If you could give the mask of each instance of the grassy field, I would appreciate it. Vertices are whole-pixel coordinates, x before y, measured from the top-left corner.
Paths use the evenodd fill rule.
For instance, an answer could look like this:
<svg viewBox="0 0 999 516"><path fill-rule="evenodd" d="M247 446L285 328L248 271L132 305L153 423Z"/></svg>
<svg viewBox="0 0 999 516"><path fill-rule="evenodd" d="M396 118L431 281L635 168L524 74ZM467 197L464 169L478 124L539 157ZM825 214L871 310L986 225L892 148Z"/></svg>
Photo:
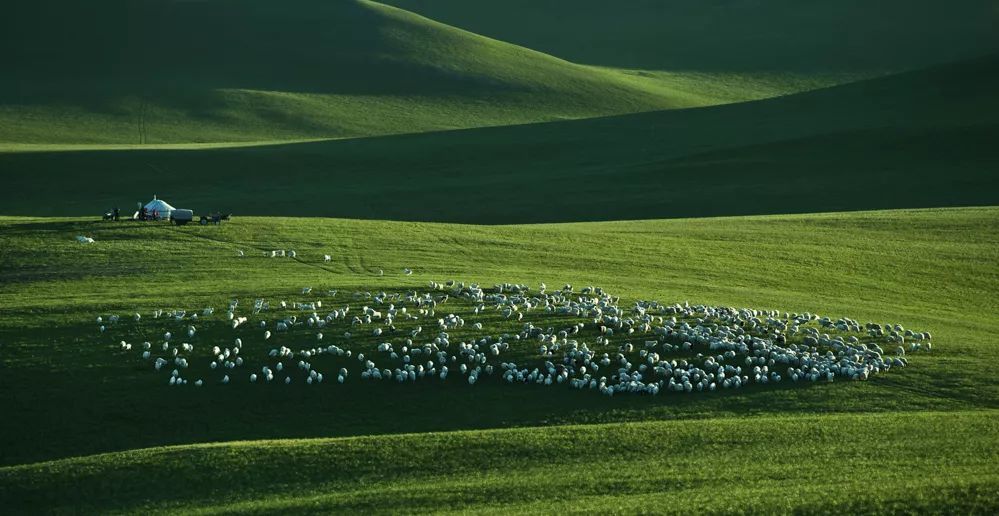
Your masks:
<svg viewBox="0 0 999 516"><path fill-rule="evenodd" d="M999 162L993 142L999 119L999 57L991 57L768 100L713 107L565 122L375 138L222 149L41 151L0 153L0 172L7 187L0 194L0 214L85 215L158 195L174 203L201 211L220 209L240 214L313 216L483 223L524 223L905 208L995 204L998 200L995 175L982 172ZM948 188L940 188L942 177L947 177ZM100 171L99 177L79 171ZM103 178L113 178L113 190Z"/></svg>
<svg viewBox="0 0 999 516"><path fill-rule="evenodd" d="M882 15L871 15L869 3L859 0L824 1L766 0L722 0L707 2L696 0L623 0L615 3L602 0L577 0L570 5L558 0L385 0L385 2L479 34L553 54L580 63L635 69L714 72L731 72L875 74L899 71L968 58L999 47L994 25L999 16L991 0L968 0L957 3L926 1L887 0L879 3Z"/></svg>
<svg viewBox="0 0 999 516"><path fill-rule="evenodd" d="M574 64L547 54L480 36L395 8L364 0L271 2L215 0L210 2L134 1L116 0L91 4L58 0L17 4L0 25L0 48L5 49L5 76L0 81L0 143L152 144L337 138L515 124L717 104L766 97L843 81L843 77L825 75L731 74L646 73Z"/></svg>
<svg viewBox="0 0 999 516"><path fill-rule="evenodd" d="M226 513L366 511L389 512L480 512L525 513L542 511L635 513L830 512L873 513L900 512L988 513L996 510L995 491L999 478L994 468L999 420L995 411L934 413L797 416L580 426L330 439L263 441L141 450L0 469L0 495L18 501L7 510L50 508L62 511Z"/></svg>
<svg viewBox="0 0 999 516"><path fill-rule="evenodd" d="M231 510L421 509L437 504L445 492L468 493L454 508L499 509L500 501L526 511L543 503L626 511L664 500L704 500L730 481L739 483L732 496L709 512L770 507L782 510L850 510L861 507L984 510L995 504L994 452L999 391L986 364L996 359L999 213L994 207L961 209L518 226L475 226L323 219L239 218L219 228L100 223L76 219L3 218L0 233L0 319L2 412L1 441L0 498L36 508L76 507L98 511L232 506ZM505 281L602 286L630 300L688 301L792 310L891 322L934 332L934 351L912 356L909 368L862 382L750 389L716 394L610 398L565 387L510 386L495 380L478 383L362 384L257 387L241 382L228 386L168 388L146 363L116 351L117 338L95 332L94 315L223 305L231 298L293 299L301 287L377 290L420 288L429 280L451 278L490 283ZM202 442L377 435L353 440L272 442L161 449L70 459L97 453ZM530 426L523 430L390 436L386 434ZM259 252L274 248L297 249L297 260L264 258ZM108 495L84 499L72 494L98 482ZM780 484L798 494L777 501L765 494ZM253 477L253 489L232 491L242 474ZM566 436L595 444L564 450ZM871 461L860 478L853 474L862 455ZM80 233L97 240L87 247L72 240ZM561 427L577 423L608 423L608 427ZM758 477L734 472L751 464ZM737 441L746 454L726 454ZM626 421L660 421L633 427ZM423 476L404 474L416 466ZM170 492L190 493L179 501Z"/></svg>
<svg viewBox="0 0 999 516"><path fill-rule="evenodd" d="M84 4L63 0L14 4L0 23L0 49L4 50L6 74L0 78L0 145L25 144L144 144L242 142L356 137L538 122L721 104L772 97L980 55L999 48L991 28L995 15L982 0L955 6L899 5L884 8L905 13L897 18L858 16L862 2L768 2L763 5L729 5L724 12L704 2L635 2L613 17L605 11L611 4L590 1L567 10L558 2L530 3L531 17L511 23L525 7L481 2L394 2L432 17L365 0L268 2L223 0L180 2L168 0L117 0ZM849 19L852 41L845 45L837 35ZM759 32L756 19L775 28ZM560 31L540 30L555 22Z"/></svg>
<svg viewBox="0 0 999 516"><path fill-rule="evenodd" d="M997 513L999 507L999 385L989 365L999 360L999 153L999 43L995 2L884 2L763 0L492 1L420 0L111 0L94 3L44 0L7 6L0 28L0 373L0 506L5 514L76 513L584 512L589 513ZM449 330L454 342L535 328L566 328L572 317L538 309L504 317L499 310L477 311L455 294L422 320L402 319L382 337L367 326L332 320L320 337L311 326L258 326L298 312L295 303L322 300L321 315L348 304L356 315L381 292L403 294L446 281L606 288L627 311L639 301L704 304L848 317L933 333L932 350L910 350L906 363L860 381L750 383L748 388L608 396L562 383L509 383L488 370L471 383L460 370L402 382L362 379L360 353L389 369L404 363L377 345L417 346L437 335L435 317L458 313L470 324ZM234 220L215 226L96 221L113 205L127 214L154 195L197 213L234 212ZM621 327L611 343L588 321L575 337L602 353L645 359ZM527 333L491 361L546 368L551 356ZM155 356L171 356L165 331L196 346L177 355L192 360L156 370L140 345L148 340ZM274 362L267 351L280 345L297 351L276 380L249 378ZM259 298L273 307L235 329L225 311L232 299L245 311ZM208 365L237 336L246 367ZM700 345L661 352L703 365ZM155 316L156 309L202 314L198 321ZM306 384L301 358L327 379ZM301 353L318 342L352 352ZM170 386L174 366L191 384ZM269 258L275 249L296 250L296 257ZM599 374L620 379L609 360Z"/></svg>
<svg viewBox="0 0 999 516"><path fill-rule="evenodd" d="M518 123L683 106L700 103L693 94L671 94L658 80L576 65L531 50L481 37L393 8L366 1L325 2L301 0L291 5L260 1L236 2L111 1L84 5L73 2L21 3L6 21L9 75L0 84L0 140L27 143L174 143L343 137ZM84 16L96 23L85 25L77 23Z"/></svg>

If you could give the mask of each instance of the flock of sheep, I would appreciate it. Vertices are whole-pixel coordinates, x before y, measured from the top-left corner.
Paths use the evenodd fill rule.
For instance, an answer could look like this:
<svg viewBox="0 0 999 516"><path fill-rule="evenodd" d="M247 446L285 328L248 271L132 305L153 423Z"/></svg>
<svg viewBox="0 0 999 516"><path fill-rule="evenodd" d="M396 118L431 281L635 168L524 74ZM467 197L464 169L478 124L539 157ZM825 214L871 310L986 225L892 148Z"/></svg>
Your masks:
<svg viewBox="0 0 999 516"><path fill-rule="evenodd" d="M156 311L149 317L98 316L99 331L109 336L121 331L120 351L149 363L171 385L227 384L236 382L316 385L331 381L391 382L458 381L472 385L484 381L518 384L559 385L593 390L605 395L683 393L743 388L750 385L861 380L907 365L907 353L932 349L930 333L908 330L897 324L862 323L848 318L834 319L813 314L641 301L625 306L600 288L574 289L569 285L551 291L543 284L536 289L514 283L488 287L451 281L431 284L425 291L387 292L355 292L346 300L335 290L320 292L304 287L295 302L257 299L246 308L234 299L217 315L215 309ZM145 340L136 345L127 338Z"/></svg>

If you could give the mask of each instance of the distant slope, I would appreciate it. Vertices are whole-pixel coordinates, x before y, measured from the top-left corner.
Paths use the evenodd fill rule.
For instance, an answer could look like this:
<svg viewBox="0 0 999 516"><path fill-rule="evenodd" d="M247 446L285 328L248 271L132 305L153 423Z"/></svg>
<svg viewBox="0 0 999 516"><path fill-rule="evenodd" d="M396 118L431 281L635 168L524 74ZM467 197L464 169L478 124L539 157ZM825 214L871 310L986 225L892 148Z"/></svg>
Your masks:
<svg viewBox="0 0 999 516"><path fill-rule="evenodd" d="M176 143L347 137L510 124L712 104L732 97L731 93L703 91L666 76L628 74L614 70L576 65L551 56L456 29L398 9L363 0L294 0L280 3L267 0L213 0L193 2L166 0L114 0L84 3L66 0L16 3L0 21L0 47L4 55L4 73L0 80L0 143Z"/></svg>
<svg viewBox="0 0 999 516"><path fill-rule="evenodd" d="M587 0L567 8L563 2L467 2L400 0L391 2L512 43L504 43L369 0L203 0L112 0L97 2L42 0L12 4L0 20L0 49L4 56L4 73L0 78L0 144L185 144L342 138L528 123L721 104L783 95L999 49L993 26L996 16L986 0L972 0L955 7L892 1L878 10L896 12L894 16L870 16L870 6L862 2L721 2L632 0L626 4ZM577 65L562 57L596 66Z"/></svg>
<svg viewBox="0 0 999 516"><path fill-rule="evenodd" d="M220 208L247 214L313 215L361 218L501 223L651 218L999 204L997 177L999 118L999 55L986 58L765 101L578 121L355 140L231 149L196 150L41 152L0 154L0 167L6 187L0 194L0 214L95 214L115 204L126 206L157 193L177 204L204 211Z"/></svg>
<svg viewBox="0 0 999 516"><path fill-rule="evenodd" d="M383 1L480 34L547 52L576 62L626 68L734 73L739 72L876 74L915 68L973 57L999 49L999 10L994 0L965 0L958 2L926 0L882 0L876 4L863 0L576 0L570 3L560 0L383 0Z"/></svg>
<svg viewBox="0 0 999 516"><path fill-rule="evenodd" d="M378 512L495 511L507 513L570 512L688 513L693 512L759 513L862 512L994 513L998 508L999 473L994 469L999 419L994 411L970 412L777 417L538 428L337 439L263 441L147 449L0 469L0 501L14 512L140 512L161 511L209 513L311 512ZM875 461L871 450L882 450ZM782 494L774 497L775 484Z"/></svg>

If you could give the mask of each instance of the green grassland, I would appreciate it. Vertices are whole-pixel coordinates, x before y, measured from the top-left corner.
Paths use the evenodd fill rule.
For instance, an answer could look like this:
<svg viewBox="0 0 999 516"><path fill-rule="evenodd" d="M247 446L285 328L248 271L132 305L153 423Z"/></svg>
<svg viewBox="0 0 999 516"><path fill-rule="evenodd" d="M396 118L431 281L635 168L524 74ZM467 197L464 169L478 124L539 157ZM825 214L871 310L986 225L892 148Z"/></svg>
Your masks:
<svg viewBox="0 0 999 516"><path fill-rule="evenodd" d="M512 123L669 107L671 100L658 96L656 81L575 65L540 53L471 34L392 8L365 1L324 2L305 0L292 5L261 1L166 2L162 1L79 3L58 2L67 10L45 16L51 5L23 5L8 19L7 36L16 43L3 86L2 139L15 142L66 143L173 143L353 136ZM81 16L96 20L94 26L76 23ZM40 27L35 20L41 17L47 23Z"/></svg>
<svg viewBox="0 0 999 516"><path fill-rule="evenodd" d="M382 512L469 512L529 513L542 511L641 513L723 513L742 512L855 513L914 512L987 513L996 510L995 435L999 430L995 411L965 412L763 417L759 418L577 426L331 439L260 441L141 450L0 469L0 496L16 497L19 503L8 510L50 508L63 511L224 513L377 511Z"/></svg>
<svg viewBox="0 0 999 516"><path fill-rule="evenodd" d="M0 20L0 477L0 506L5 513L545 512L710 513L996 513L999 508L999 385L991 366L999 360L999 149L999 45L996 2L724 0L629 1L268 0L43 0L6 6ZM641 299L816 313L933 332L933 350L909 354L909 364L863 381L770 384L708 393L603 396L590 389L506 383L495 374L470 385L462 375L407 383L360 381L357 358L316 358L329 380L317 385L250 382L241 368L222 386L201 356L241 335L254 365L274 343L309 346L290 332L263 343L258 326L233 330L221 317L229 300L324 300L323 313L347 303L360 310L354 291L406 292L449 279L491 285L503 282L604 287L628 306ZM156 309L199 311L211 305L217 313L199 320L191 368L207 385L174 387L121 338L136 344L173 327L150 315ZM220 226L95 221L103 210L147 200L155 194L180 208L236 213ZM379 339L366 335L347 340L338 326L324 340L373 357ZM507 354L524 365L544 361L535 342L519 342ZM484 315L484 335L514 330L518 322ZM101 334L94 319L112 313L129 320ZM565 320L539 311L524 318L540 328ZM266 258L271 249L295 249L297 258ZM343 385L333 380L340 365L352 370Z"/></svg>
<svg viewBox="0 0 999 516"><path fill-rule="evenodd" d="M996 176L985 172L999 161L993 141L999 119L999 56L983 58L762 101L576 121L349 140L220 149L105 150L14 152L0 154L0 169L7 187L0 194L0 214L82 215L155 195L203 212L216 209L256 215L296 215L484 223L548 222L804 212L996 204ZM79 171L100 171L99 177Z"/></svg>
<svg viewBox="0 0 999 516"><path fill-rule="evenodd" d="M85 3L57 1L18 4L1 24L6 72L0 80L0 141L7 143L64 144L146 144L286 140L309 138L339 138L511 124L707 105L766 97L843 79L821 75L792 77L719 74L643 73L574 64L552 56L457 29L396 8L362 0L273 2L259 1L178 2L158 0Z"/></svg>
<svg viewBox="0 0 999 516"><path fill-rule="evenodd" d="M614 2L599 0L577 0L569 4L559 0L387 0L383 2L483 35L541 51L581 63L634 69L734 73L766 72L787 74L806 73L878 74L906 70L968 58L999 49L995 25L999 14L992 0L969 0L958 2L887 0L878 3L878 13L873 15L870 4L861 0L712 0L625 0Z"/></svg>
<svg viewBox="0 0 999 516"><path fill-rule="evenodd" d="M997 359L999 212L991 208L514 226L481 226L326 219L239 218L219 227L98 223L77 219L3 218L0 234L0 320L2 413L15 415L0 422L3 462L11 465L105 452L203 442L348 436L532 426L521 433L472 432L311 442L269 442L135 452L0 469L0 497L44 508L80 506L94 511L149 507L181 509L238 499L240 510L431 507L443 492L468 493L456 507L487 509L501 502L526 510L550 502L623 510L648 506L663 491L668 500L703 499L723 486L703 477L708 463L724 471L759 464L761 476L742 479L719 511L759 508L816 511L811 495L845 510L867 504L887 510L913 503L928 510L980 510L995 503L994 453L999 392L987 364ZM510 386L495 380L465 383L256 386L240 381L228 386L169 388L147 363L116 350L118 339L95 331L94 315L224 305L230 298L292 299L302 287L377 290L423 288L428 280L450 278L491 283L505 281L602 286L630 300L688 301L801 311L897 323L934 332L934 351L911 356L910 367L862 382L751 389L717 394L610 398L565 387ZM359 460L326 453L328 449L392 461L426 472L400 480L403 470L388 465L347 467ZM555 443L564 434L601 442L562 453ZM612 456L636 457L637 474L618 477ZM71 494L96 482L111 489L106 497L75 497ZM797 450L772 462L762 457L776 452L764 435ZM264 258L262 249L297 249L298 260ZM214 470L231 471L213 486L191 487ZM180 475L183 488L159 490L155 479ZM509 463L523 457L534 465L518 480ZM547 454L588 465L553 469ZM788 485L800 498L766 496L777 485ZM254 477L253 488L232 493L240 474ZM611 427L569 428L550 425L607 422ZM853 475L860 454L870 454L862 475ZM72 239L79 234L94 236L96 243L82 246ZM820 456L805 447L812 438L824 444ZM682 420L634 427L618 422ZM674 465L668 450L689 450ZM698 442L714 452L697 461ZM168 495L174 490L193 494L178 501ZM748 455L726 453L737 443ZM59 496L43 497L38 490L49 488ZM580 499L566 486L581 484ZM823 465L801 463L809 456Z"/></svg>
<svg viewBox="0 0 999 516"><path fill-rule="evenodd" d="M396 2L403 7L415 7L435 20L380 3L361 0L269 2L261 0L178 2L170 0L115 0L93 3L46 0L12 5L0 23L0 48L4 49L4 73L0 80L0 141L6 149L13 144L142 144L242 142L354 137L516 124L721 104L772 97L978 55L999 48L991 28L995 13L979 0L946 7L946 17L934 5L885 6L905 14L897 17L858 16L862 2L766 2L763 6L731 5L724 11L703 2L632 2L613 16L606 12L611 3L590 2L567 9L557 2L530 3L531 17L511 22L524 9L498 3ZM775 26L773 31L757 31L755 19ZM559 31L539 31L557 18ZM436 21L454 19L460 29ZM849 41L844 43L844 26L850 27ZM488 37L461 29L483 30Z"/></svg>

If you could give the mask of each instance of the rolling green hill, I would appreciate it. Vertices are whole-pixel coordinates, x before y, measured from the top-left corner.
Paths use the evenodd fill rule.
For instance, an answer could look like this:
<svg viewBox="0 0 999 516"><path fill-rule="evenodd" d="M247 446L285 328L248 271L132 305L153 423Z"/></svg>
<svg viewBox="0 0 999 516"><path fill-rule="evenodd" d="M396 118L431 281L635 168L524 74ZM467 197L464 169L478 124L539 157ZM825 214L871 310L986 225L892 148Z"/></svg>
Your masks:
<svg viewBox="0 0 999 516"><path fill-rule="evenodd" d="M383 0L388 3L476 33L546 52L580 63L635 69L734 73L763 72L787 74L882 74L970 58L999 50L999 36L995 29L999 14L994 0L968 0L957 2L890 0L880 1L876 12L864 0L577 0L569 4L560 0Z"/></svg>
<svg viewBox="0 0 999 516"><path fill-rule="evenodd" d="M166 224L104 223L75 219L4 219L0 228L0 341L3 345L0 411L17 416L0 421L0 457L8 464L146 447L195 442L356 435L646 419L737 418L755 414L999 409L999 388L984 365L997 358L999 229L997 208L514 226L478 226L324 219L239 218L222 226L172 228ZM342 291L336 302L357 305L350 292L425 288L428 281L453 278L490 285L502 282L597 285L628 300L647 299L800 311L898 323L934 333L934 352L912 355L910 367L863 382L840 382L804 388L752 389L713 396L607 397L562 387L515 388L495 380L468 386L464 383L370 384L353 380L310 391L306 385L254 389L243 381L228 388L170 389L145 361L117 351L118 340L95 330L94 314L149 312L155 309L220 307L235 297L245 304L256 298L289 299L304 286ZM298 260L263 258L260 249L297 249ZM97 242L85 247L73 241L76 235L91 235Z"/></svg>
<svg viewBox="0 0 999 516"><path fill-rule="evenodd" d="M379 512L470 512L534 513L555 510L570 512L698 513L952 512L989 514L998 508L994 496L999 480L994 468L999 418L994 410L981 412L801 416L539 428L318 440L263 441L140 450L0 469L0 497L9 511L36 511L233 513L374 511ZM871 461L871 447L890 450ZM863 475L857 475L857 463L864 463ZM745 475L745 465L752 464L752 475ZM738 445L739 455L725 452Z"/></svg>
<svg viewBox="0 0 999 516"><path fill-rule="evenodd" d="M577 65L558 58L456 29L399 9L364 0L270 2L263 0L178 2L170 0L115 0L93 3L48 0L18 3L0 22L0 47L5 55L4 74L0 79L0 143L175 143L338 138L522 123L704 105L770 96L787 88L778 81L734 84L731 78L701 78L675 74L644 74Z"/></svg>
<svg viewBox="0 0 999 516"><path fill-rule="evenodd" d="M92 3L64 2L23 3L3 23L6 74L0 85L0 139L9 142L54 143L81 142L146 143L292 139L308 137L340 137L527 122L679 106L697 102L681 95L669 98L655 81L572 64L556 58L454 29L400 10L365 1L238 1L183 2L143 0Z"/></svg>
<svg viewBox="0 0 999 516"><path fill-rule="evenodd" d="M984 510L994 504L998 387L987 364L997 360L999 212L995 207L860 213L516 226L482 226L319 219L240 218L219 227L100 223L77 219L2 218L0 229L0 412L16 416L0 418L0 460L0 499L14 512L54 509L96 511L158 509L253 510L424 509L453 501L455 509L519 507L526 511L551 502L565 507L676 510L726 494L712 510L815 510L814 502L846 512L861 507ZM608 397L560 386L510 386L498 381L395 384L252 385L244 381L198 388L169 388L147 363L118 350L117 340L95 331L94 314L224 305L229 299L282 298L308 285L322 291L414 289L447 277L491 284L505 281L602 286L630 300L692 301L889 321L934 332L934 351L911 355L909 367L862 382L783 386L711 394ZM177 448L156 447L210 442L368 435L352 439L218 444ZM297 248L298 259L262 258L260 249ZM94 236L96 243L84 247L73 240L79 234ZM523 430L453 433L449 430L509 428ZM559 427L568 423L609 423L598 427ZM774 499L775 488L792 494Z"/></svg>
<svg viewBox="0 0 999 516"><path fill-rule="evenodd" d="M999 507L999 386L990 367L999 357L999 89L999 4L992 0L958 2L827 0L286 0L40 0L5 6L0 17L0 404L0 513L461 513L996 513ZM621 318L642 312L642 300L775 310L876 322L934 334L909 333L891 368L851 381L848 367L828 376L749 379L642 394L587 388L554 376L569 340L541 339L561 327L608 359L576 371L632 384L665 377L648 350L697 365L711 352L702 340L664 345L650 328L607 330L591 311L566 315L549 296L505 313L440 288L429 312L415 293L446 279L491 286L511 282L586 296L620 295ZM235 213L222 225L98 222L100 212L148 200L154 194L180 208ZM791 330L785 337L796 353L831 363L838 345ZM539 367L550 375L527 383L501 378L508 367ZM368 359L382 368L415 364L408 377L373 379ZM782 340L745 318L735 334ZM866 347L879 340L860 331L826 329ZM697 312L678 322L710 326L727 318ZM787 356L755 361L783 374ZM411 306L393 323L371 310L394 310ZM446 351L426 365L433 338ZM751 368L753 357L724 355Z"/></svg>
<svg viewBox="0 0 999 516"><path fill-rule="evenodd" d="M179 150L102 150L0 153L0 169L7 187L0 194L0 214L91 215L115 205L129 207L156 194L178 205L204 211L219 209L257 215L298 215L487 223L599 220L995 204L999 195L995 175L985 172L999 160L994 141L999 123L999 55L764 101L576 121L351 140L225 149Z"/></svg>
<svg viewBox="0 0 999 516"><path fill-rule="evenodd" d="M263 0L115 0L93 3L47 0L12 5L0 23L0 46L6 58L0 84L0 144L142 144L273 141L353 137L516 124L710 105L773 97L999 49L991 28L995 14L980 0L946 7L946 16L933 4L885 7L905 14L897 17L864 17L860 2L669 3L634 1L624 8L594 0L567 10L558 1L513 5L477 2L394 2L526 48L458 29L382 3L360 0L270 2ZM584 67L561 58L597 65ZM773 30L755 30L766 22Z"/></svg>

